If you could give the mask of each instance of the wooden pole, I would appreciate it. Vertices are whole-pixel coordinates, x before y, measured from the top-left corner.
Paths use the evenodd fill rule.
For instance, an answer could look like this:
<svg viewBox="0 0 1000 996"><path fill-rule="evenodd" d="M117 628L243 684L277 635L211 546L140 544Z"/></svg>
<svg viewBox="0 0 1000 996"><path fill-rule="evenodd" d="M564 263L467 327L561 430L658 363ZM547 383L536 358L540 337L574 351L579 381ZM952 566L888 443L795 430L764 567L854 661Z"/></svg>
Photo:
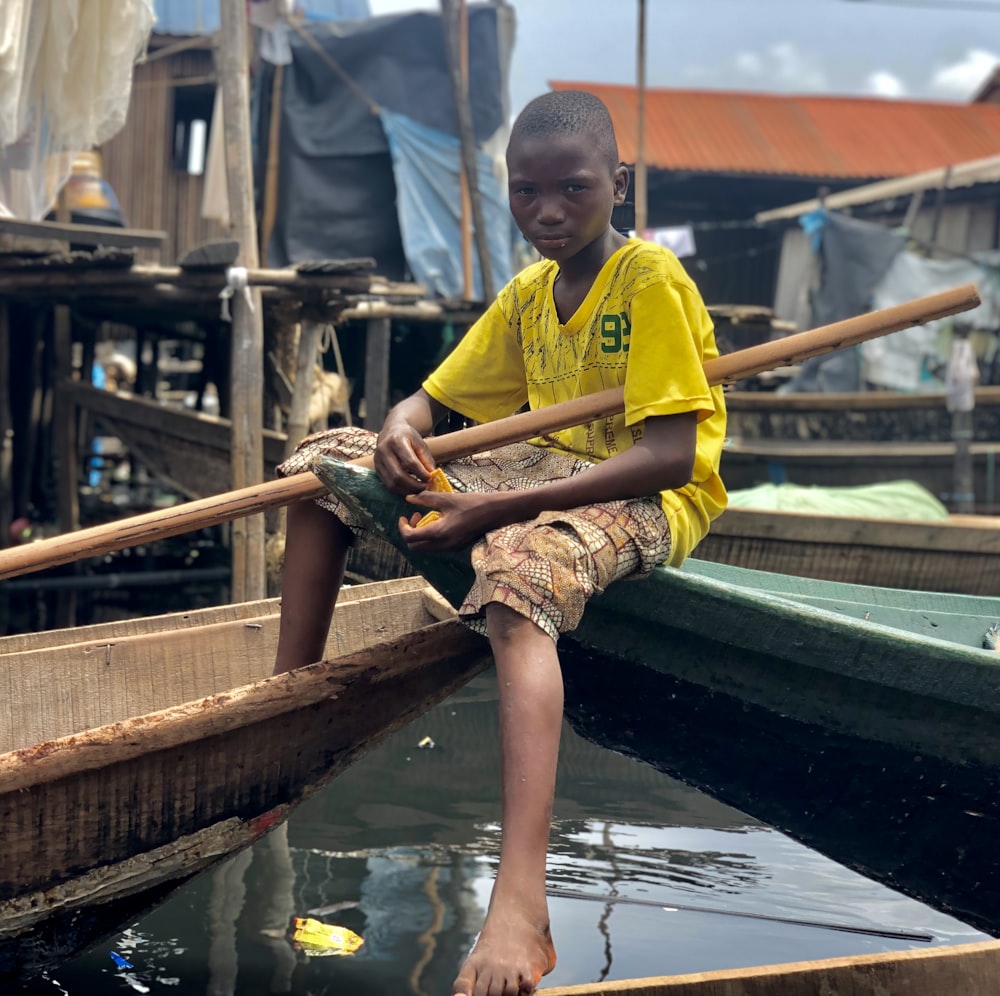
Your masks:
<svg viewBox="0 0 1000 996"><path fill-rule="evenodd" d="M490 301L495 294L487 238L487 233L479 190L474 131L467 84L462 77L460 36L462 32L464 0L441 0L442 17L446 54L448 60L458 124L462 168L467 177L474 236L481 276L483 300Z"/></svg>
<svg viewBox="0 0 1000 996"><path fill-rule="evenodd" d="M274 69L274 74L270 98L269 121L262 217L259 252L261 259L266 266L267 257L267 249L276 219L278 194L281 105L283 86L284 65L276 65Z"/></svg>
<svg viewBox="0 0 1000 996"><path fill-rule="evenodd" d="M309 426L309 410L312 392L313 377L323 327L315 321L303 320L300 325L294 382L286 430L285 457L291 456L299 442L307 433Z"/></svg>
<svg viewBox="0 0 1000 996"><path fill-rule="evenodd" d="M391 346L391 320L387 317L375 317L366 322L365 385L364 394L365 408L363 426L377 432L381 427L389 408L389 361Z"/></svg>
<svg viewBox="0 0 1000 996"><path fill-rule="evenodd" d="M220 7L220 32L215 51L222 96L230 216L234 235L240 245L239 265L255 269L259 264L250 137L247 16L245 0L222 0ZM263 336L261 291L249 287L236 290L229 301L232 319L231 352L232 480L236 488L249 487L263 480ZM234 521L232 536L232 557L233 599L238 602L266 596L265 525L262 515Z"/></svg>
<svg viewBox="0 0 1000 996"><path fill-rule="evenodd" d="M468 173L463 159L460 163L460 216L463 283L463 299L467 301L472 300L475 293L472 260L472 226L470 189ZM464 93L468 93L468 12L464 0L460 0L458 36L459 60L462 89Z"/></svg>
<svg viewBox="0 0 1000 996"><path fill-rule="evenodd" d="M637 119L636 160L634 165L635 183L634 199L635 209L635 227L637 238L643 238L648 225L647 196L647 175L645 153L646 53L646 0L638 0L637 51Z"/></svg>
<svg viewBox="0 0 1000 996"><path fill-rule="evenodd" d="M15 515L13 476L13 455L14 435L10 383L10 359L11 351L8 303L0 298L0 548L8 547L10 539L9 529Z"/></svg>
<svg viewBox="0 0 1000 996"><path fill-rule="evenodd" d="M305 472L290 477L231 492L7 550L0 550L0 580L215 524L324 494L326 490L313 473ZM721 356L705 363L705 373L711 385L731 383L767 369L798 363L806 359L979 306L980 300L976 285L970 284ZM614 388L574 400L428 439L431 454L440 462L620 413L624 408L623 388ZM358 464L371 466L371 461L358 460Z"/></svg>
<svg viewBox="0 0 1000 996"><path fill-rule="evenodd" d="M77 530L79 526L79 487L77 449L76 408L65 396L62 385L72 378L73 322L70 307L57 303L52 309L53 337L50 390L52 394L53 411L52 424L53 458L56 478L57 520L61 531ZM55 594L55 623L58 628L67 628L76 625L77 595L73 590ZM71 219L64 191L60 191L56 214L59 222L69 224Z"/></svg>

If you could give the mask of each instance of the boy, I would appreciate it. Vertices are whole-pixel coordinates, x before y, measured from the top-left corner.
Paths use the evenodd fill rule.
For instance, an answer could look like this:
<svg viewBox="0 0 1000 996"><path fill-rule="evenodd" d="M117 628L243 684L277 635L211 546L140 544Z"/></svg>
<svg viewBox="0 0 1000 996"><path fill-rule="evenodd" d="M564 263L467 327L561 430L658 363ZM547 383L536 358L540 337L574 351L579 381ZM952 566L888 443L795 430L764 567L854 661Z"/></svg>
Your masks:
<svg viewBox="0 0 1000 996"><path fill-rule="evenodd" d="M304 470L317 449L348 459L374 451L376 471L387 486L441 518L417 528L420 512L400 522L401 534L414 551L434 552L471 546L476 579L460 613L490 638L498 679L502 759L502 830L499 866L483 930L454 983L454 996L512 996L530 993L556 962L546 903L545 869L563 705L557 637L577 626L587 598L621 577L642 577L660 562L681 563L725 506L727 496L717 473L726 421L721 388L708 387L703 362L717 355L711 322L695 288L669 250L619 235L610 225L612 208L624 202L627 184L608 110L598 99L582 91L547 92L526 106L513 127L507 152L510 209L522 234L544 258L515 277L420 390L390 411L377 438L354 430L332 430L305 441L283 470ZM299 666L320 658L352 535L347 514L332 498L289 508L282 613L276 671ZM425 491L434 463L423 441L450 408L480 422L512 414L527 402L534 409L616 385L625 385L625 414L451 463L445 468L455 493Z"/></svg>

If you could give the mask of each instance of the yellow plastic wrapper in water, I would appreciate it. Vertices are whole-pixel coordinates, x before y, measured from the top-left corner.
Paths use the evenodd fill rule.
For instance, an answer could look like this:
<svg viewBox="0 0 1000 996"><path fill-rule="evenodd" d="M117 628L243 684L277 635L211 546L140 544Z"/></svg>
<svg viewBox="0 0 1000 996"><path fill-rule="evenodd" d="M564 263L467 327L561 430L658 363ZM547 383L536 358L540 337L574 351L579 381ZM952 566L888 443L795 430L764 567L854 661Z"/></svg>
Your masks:
<svg viewBox="0 0 1000 996"><path fill-rule="evenodd" d="M428 477L426 491L445 493L454 491L443 471L439 468L435 468ZM432 509L425 514L418 522L416 528L426 525L440 518L440 512Z"/></svg>
<svg viewBox="0 0 1000 996"><path fill-rule="evenodd" d="M315 919L295 917L293 922L294 928L291 940L301 947L308 956L344 956L353 954L363 946L364 940L361 936L344 927L324 923Z"/></svg>

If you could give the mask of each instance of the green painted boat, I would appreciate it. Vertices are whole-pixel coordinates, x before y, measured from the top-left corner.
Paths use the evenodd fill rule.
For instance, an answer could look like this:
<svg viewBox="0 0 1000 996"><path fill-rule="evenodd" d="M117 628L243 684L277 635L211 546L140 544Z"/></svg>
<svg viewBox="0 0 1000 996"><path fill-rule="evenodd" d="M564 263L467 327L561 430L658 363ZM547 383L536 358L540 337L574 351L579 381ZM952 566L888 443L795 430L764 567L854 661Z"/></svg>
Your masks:
<svg viewBox="0 0 1000 996"><path fill-rule="evenodd" d="M774 574L690 559L681 569L659 567L646 581L617 583L590 603L579 629L561 641L569 718L582 733L615 749L635 755L778 827L834 859L983 929L1000 934L1000 821L1000 656L990 648L1000 619L1000 598L873 587ZM403 553L409 553L395 529L398 516L413 508L386 490L373 472L324 458L313 468L322 481ZM409 556L413 566L454 605L469 588L471 574L467 556Z"/></svg>

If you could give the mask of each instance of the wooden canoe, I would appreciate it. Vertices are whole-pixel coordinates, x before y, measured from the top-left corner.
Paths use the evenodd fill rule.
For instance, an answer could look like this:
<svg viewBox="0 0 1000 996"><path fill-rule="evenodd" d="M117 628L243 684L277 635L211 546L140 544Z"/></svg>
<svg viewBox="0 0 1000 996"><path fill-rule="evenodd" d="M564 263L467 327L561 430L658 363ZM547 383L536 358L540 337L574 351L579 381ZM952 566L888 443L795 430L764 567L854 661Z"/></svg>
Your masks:
<svg viewBox="0 0 1000 996"><path fill-rule="evenodd" d="M905 479L917 481L951 509L959 504L953 499L956 448L954 443L901 440L852 440L748 439L730 436L721 456L721 473L728 487L733 490L750 488L763 483L791 483L821 487L856 486ZM1000 441L975 441L969 445L975 510L987 512L1000 506L997 466L1000 461Z"/></svg>
<svg viewBox="0 0 1000 996"><path fill-rule="evenodd" d="M22 977L71 956L151 905L188 878L247 845L282 821L293 807L391 733L460 687L489 661L487 643L441 611L426 583L416 577L344 588L326 647L327 660L285 675L271 676L277 637L277 599L180 614L0 639L3 688L0 730L0 824L5 829L0 865L0 979Z"/></svg>
<svg viewBox="0 0 1000 996"><path fill-rule="evenodd" d="M542 989L538 996L803 996L807 994L826 994L834 996L900 996L907 993L931 995L994 996L1000 977L1000 942L994 941L899 952L873 954L677 976L667 976Z"/></svg>
<svg viewBox="0 0 1000 996"><path fill-rule="evenodd" d="M1000 516L954 515L942 520L921 521L848 515L818 515L807 512L736 507L730 506L715 522L696 550L699 559L770 572L875 586L980 595L1000 595Z"/></svg>
<svg viewBox="0 0 1000 996"><path fill-rule="evenodd" d="M1000 654L983 648L991 627L1000 622L1000 598L870 587L759 572L691 559L681 569L657 568L647 581L614 585L589 604L581 625L564 643L580 659L564 663L568 712L577 729L596 741L633 754L784 830L828 856L989 932L1000 932L1000 861L995 844L1000 826ZM326 459L314 466L321 479L406 553L395 524L408 506L383 488L374 473ZM469 589L468 557L410 556L415 568L454 603Z"/></svg>
<svg viewBox="0 0 1000 996"><path fill-rule="evenodd" d="M953 501L955 452L954 428L944 392L913 394L885 391L776 394L772 392L730 391L726 395L729 438L722 459L722 476L731 490L749 488L765 482L825 486L852 486L907 478L918 481L951 508L959 504ZM997 477L1000 431L1000 384L976 388L971 423L970 451L976 511L990 512L1000 507Z"/></svg>

